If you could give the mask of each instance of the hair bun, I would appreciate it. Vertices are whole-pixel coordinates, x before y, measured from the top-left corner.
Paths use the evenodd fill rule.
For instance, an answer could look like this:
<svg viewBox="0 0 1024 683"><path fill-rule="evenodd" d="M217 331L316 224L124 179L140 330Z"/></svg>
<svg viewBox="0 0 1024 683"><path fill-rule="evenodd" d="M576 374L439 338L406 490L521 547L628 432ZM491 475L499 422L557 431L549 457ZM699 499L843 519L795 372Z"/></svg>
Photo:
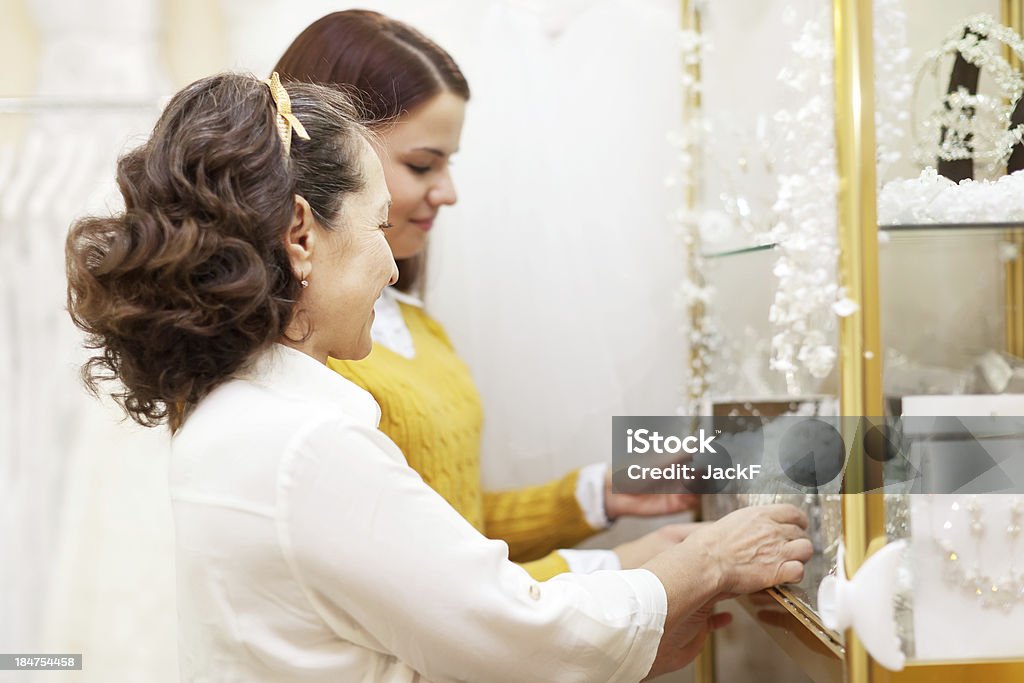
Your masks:
<svg viewBox="0 0 1024 683"><path fill-rule="evenodd" d="M71 227L67 240L68 309L75 324L87 334L86 346L101 352L86 362L81 372L88 388L98 394L100 382L117 378L124 388L113 395L135 421L150 427L168 418L173 429L180 425L188 409L235 372L255 353L283 337L300 291L284 249L283 235L291 221L296 193L303 194L324 226L335 220L345 194L361 187L356 140L363 132L347 99L340 93L309 84L291 85L293 108L319 143L294 144L290 158L284 155L276 126L276 112L268 88L252 76L221 74L190 85L171 99L147 143L123 156L118 163L118 184L125 203L125 212L115 216L82 218Z"/></svg>

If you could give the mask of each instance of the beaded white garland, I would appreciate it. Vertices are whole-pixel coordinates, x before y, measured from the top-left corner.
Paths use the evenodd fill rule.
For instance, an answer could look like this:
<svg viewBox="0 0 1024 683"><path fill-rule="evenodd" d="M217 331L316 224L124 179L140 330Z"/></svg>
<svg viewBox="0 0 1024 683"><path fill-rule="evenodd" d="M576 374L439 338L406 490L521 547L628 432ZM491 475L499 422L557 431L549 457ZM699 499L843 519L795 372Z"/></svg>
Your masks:
<svg viewBox="0 0 1024 683"><path fill-rule="evenodd" d="M831 8L823 8L818 14L805 20L799 37L791 46L794 56L792 64L781 72L778 79L800 97L793 97L794 107L778 111L773 119L781 126L780 144L790 151L777 159L778 191L774 207L779 219L770 232L770 240L778 245L779 256L773 271L779 284L768 317L773 326L771 368L784 374L789 394L797 394L807 390L799 385L800 370L804 369L816 378L823 378L830 372L836 360L835 339L835 319L830 307L841 297L836 279L836 265L839 254L836 231L836 198L838 186L834 137L833 48ZM796 11L788 7L783 20L791 23L797 20Z"/></svg>
<svg viewBox="0 0 1024 683"><path fill-rule="evenodd" d="M901 159L900 148L909 128L911 98L913 93L913 79L910 67L911 50L909 44L907 27L908 18L904 0L874 0L874 19L875 114L878 184L884 184L890 171Z"/></svg>
<svg viewBox="0 0 1024 683"><path fill-rule="evenodd" d="M783 140L789 149L799 146L799 153L780 155L778 197L775 206L780 220L769 237L780 246L781 255L774 269L779 284L769 317L774 326L771 367L785 375L790 392L801 393L798 370L804 369L814 378L826 377L836 362L835 336L836 318L850 315L859 308L859 303L849 298L837 282L835 265L839 255L836 220L836 200L837 188L834 129L832 16L830 10L804 23L802 35L792 47L797 58L795 64L780 75L781 81L799 94L799 108L777 112L775 120L783 126ZM910 53L907 40L907 14L903 0L874 0L875 86L878 177L880 183L888 168L899 161L898 148L912 90L908 65ZM792 21L796 11L791 7L786 10Z"/></svg>
<svg viewBox="0 0 1024 683"><path fill-rule="evenodd" d="M839 255L835 217L837 185L834 134L832 17L829 11L804 23L802 35L792 47L797 58L793 66L780 73L780 80L799 94L800 107L778 112L774 119L784 127L783 138L790 146L799 145L799 154L785 155L779 163L779 192L775 206L780 220L769 237L782 248L774 271L779 284L769 317L774 326L771 367L785 374L790 392L800 393L798 371L803 368L814 378L823 378L833 369L836 360L835 339L836 318L853 314L860 304L848 298L836 281L835 265ZM907 15L903 0L874 0L874 28L876 79L876 109L878 178L880 183L887 169L899 161L898 147L912 90L908 66L910 52L907 42ZM790 20L795 19L795 10L787 8Z"/></svg>
<svg viewBox="0 0 1024 683"><path fill-rule="evenodd" d="M798 394L809 389L800 385L803 373L819 378L826 376L835 364L835 317L852 314L859 304L847 298L836 283L835 264L838 258L835 218L836 189L833 98L833 59L831 14L825 7L808 21L792 5L785 8L784 19L788 24L802 23L801 36L790 45L795 57L777 78L796 95L793 106L776 112L757 133L762 149L752 150L752 157L763 158L779 184L770 213L774 228L753 237L756 242L772 242L781 246L774 273L777 279L776 295L769 313L774 332L770 342L770 367L785 376L789 393ZM903 136L911 91L904 0L874 0L876 57L876 136L878 148L879 179L900 159L898 148ZM722 346L711 315L705 315L702 324L691 331L691 342L699 350L693 366L704 371L691 374L690 396L705 396L714 382L708 349ZM725 208L680 213L675 220L678 229L686 234L699 225L701 234L723 232L717 226L733 227L731 213L743 216L748 197L723 197ZM690 111L689 126L672 141L679 146L683 187L694 187L692 145L699 136L708 132L706 124ZM714 290L705 283L695 279L682 284L679 300L692 309L712 310ZM686 64L699 59L704 42L700 35L684 33L681 42ZM684 91L700 85L683 79ZM747 156L736 160L741 169L747 167ZM735 200L736 212L730 212L728 200ZM689 248L695 247L694 237L686 237ZM699 256L695 259L698 269L703 265ZM750 344L740 344L750 354ZM712 3L699 2L701 9Z"/></svg>
<svg viewBox="0 0 1024 683"><path fill-rule="evenodd" d="M688 341L694 353L688 387L676 412L682 415L698 414L701 400L707 393L712 380L709 348L712 347L714 336L712 316L705 314L711 305L712 288L700 279L704 265L697 236L699 215L681 206L669 218L675 230L683 239L693 270L681 284L676 297L676 305L690 312L702 312L699 316L690 315L685 323L689 333ZM681 129L668 134L668 143L677 150L679 175L665 178L666 185L681 187L680 197L696 189L696 173L695 152L703 131L703 121L699 107L687 108ZM678 44L684 66L688 67L699 64L705 40L698 32L683 29L679 34ZM686 69L681 79L683 101L689 104L700 91L700 84ZM706 8L702 1L694 9L699 12Z"/></svg>

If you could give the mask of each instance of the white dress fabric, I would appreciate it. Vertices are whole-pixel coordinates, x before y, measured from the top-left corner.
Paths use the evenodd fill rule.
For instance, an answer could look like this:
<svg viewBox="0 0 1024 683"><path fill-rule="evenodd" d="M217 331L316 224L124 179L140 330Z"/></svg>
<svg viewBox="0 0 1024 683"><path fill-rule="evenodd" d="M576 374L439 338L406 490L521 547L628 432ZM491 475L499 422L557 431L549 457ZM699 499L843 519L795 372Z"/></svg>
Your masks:
<svg viewBox="0 0 1024 683"><path fill-rule="evenodd" d="M106 212L120 203L114 179L116 157L150 130L169 87L160 67L160 2L116 0L76 3L59 0L30 0L24 4L39 35L39 60L32 95L62 99L69 107L39 104L19 119L14 140L0 144L0 320L0 539L0 641L7 652L83 652L87 680L165 682L174 678L173 563L170 508L166 500L166 439L123 423L123 416L84 393L77 370L86 356L81 336L66 312L64 246L69 224L78 216ZM96 98L114 100L119 106L96 106ZM21 682L31 674L10 674Z"/></svg>
<svg viewBox="0 0 1024 683"><path fill-rule="evenodd" d="M380 409L369 394L301 352L276 344L246 371L218 388L202 401L173 439L170 482L177 536L180 670L184 681L618 681L640 681L651 667L664 626L667 599L660 581L647 570L569 574L539 583L507 558L507 544L484 538L410 468L395 445L376 429Z"/></svg>

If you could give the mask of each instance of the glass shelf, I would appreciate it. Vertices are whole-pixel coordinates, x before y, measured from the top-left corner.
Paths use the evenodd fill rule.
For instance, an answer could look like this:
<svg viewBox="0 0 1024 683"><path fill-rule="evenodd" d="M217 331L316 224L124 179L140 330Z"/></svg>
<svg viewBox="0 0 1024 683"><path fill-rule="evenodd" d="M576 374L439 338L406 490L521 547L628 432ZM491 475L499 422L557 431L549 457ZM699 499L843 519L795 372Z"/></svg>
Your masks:
<svg viewBox="0 0 1024 683"><path fill-rule="evenodd" d="M955 396L984 401L987 394L1024 392L1024 360L1006 353L1006 328L1020 308L1007 290L1007 265L1024 261L1024 223L886 225L879 228L878 270L880 291L884 390L892 415L903 414L907 400L922 408L922 397L932 395ZM781 251L772 242L704 254L704 277L713 295L708 309L714 330L709 398L712 415L748 414L767 419L784 414L838 414L837 375L815 378L797 370L790 378L771 368L772 339L779 329L769 321L779 285L774 269ZM787 587L781 593L811 615L817 614L817 585L834 566L841 514L827 494L805 496L768 481L749 494L718 494L705 502L705 514L714 519L739 506L777 501L794 502L809 513L816 553L801 584ZM909 535L910 508L907 496L887 496L887 531L891 539ZM906 651L915 652L913 611L906 612L903 630ZM884 473L891 493L897 493L904 478L890 468ZM988 385L1001 370L1014 375L1002 389ZM831 315L821 330L834 345L838 342ZM829 633L831 639L842 644L842 634ZM927 648L921 648L926 659L935 657Z"/></svg>
<svg viewBox="0 0 1024 683"><path fill-rule="evenodd" d="M765 243L733 249L719 251L707 252L702 254L703 258L708 259L717 259L766 251L771 251L777 247L779 243Z"/></svg>
<svg viewBox="0 0 1024 683"><path fill-rule="evenodd" d="M896 224L879 226L879 233L894 239L904 239L908 237L933 238L940 237L964 237L988 235L1024 235L1024 223L1010 222L1008 223L971 223L949 224L934 223L926 224ZM767 242L730 249L709 251L701 254L703 258L713 260L775 250L780 244L775 242Z"/></svg>
<svg viewBox="0 0 1024 683"><path fill-rule="evenodd" d="M890 233L915 232L947 232L964 233L987 232L1020 231L1024 231L1024 223L1012 222L1005 223L972 223L950 224L937 223L923 224L896 224L879 226L879 231Z"/></svg>

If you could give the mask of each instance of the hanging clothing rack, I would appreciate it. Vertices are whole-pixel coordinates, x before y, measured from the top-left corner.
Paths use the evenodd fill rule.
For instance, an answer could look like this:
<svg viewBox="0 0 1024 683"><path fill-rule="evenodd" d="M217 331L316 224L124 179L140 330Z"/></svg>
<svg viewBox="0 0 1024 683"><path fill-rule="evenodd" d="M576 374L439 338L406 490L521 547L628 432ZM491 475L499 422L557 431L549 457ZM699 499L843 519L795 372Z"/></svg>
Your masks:
<svg viewBox="0 0 1024 683"><path fill-rule="evenodd" d="M162 109L170 97L165 96L153 97L91 97L57 96L30 96L28 97L0 97L0 114L18 114L60 111L89 110L103 109L117 111L147 110Z"/></svg>

